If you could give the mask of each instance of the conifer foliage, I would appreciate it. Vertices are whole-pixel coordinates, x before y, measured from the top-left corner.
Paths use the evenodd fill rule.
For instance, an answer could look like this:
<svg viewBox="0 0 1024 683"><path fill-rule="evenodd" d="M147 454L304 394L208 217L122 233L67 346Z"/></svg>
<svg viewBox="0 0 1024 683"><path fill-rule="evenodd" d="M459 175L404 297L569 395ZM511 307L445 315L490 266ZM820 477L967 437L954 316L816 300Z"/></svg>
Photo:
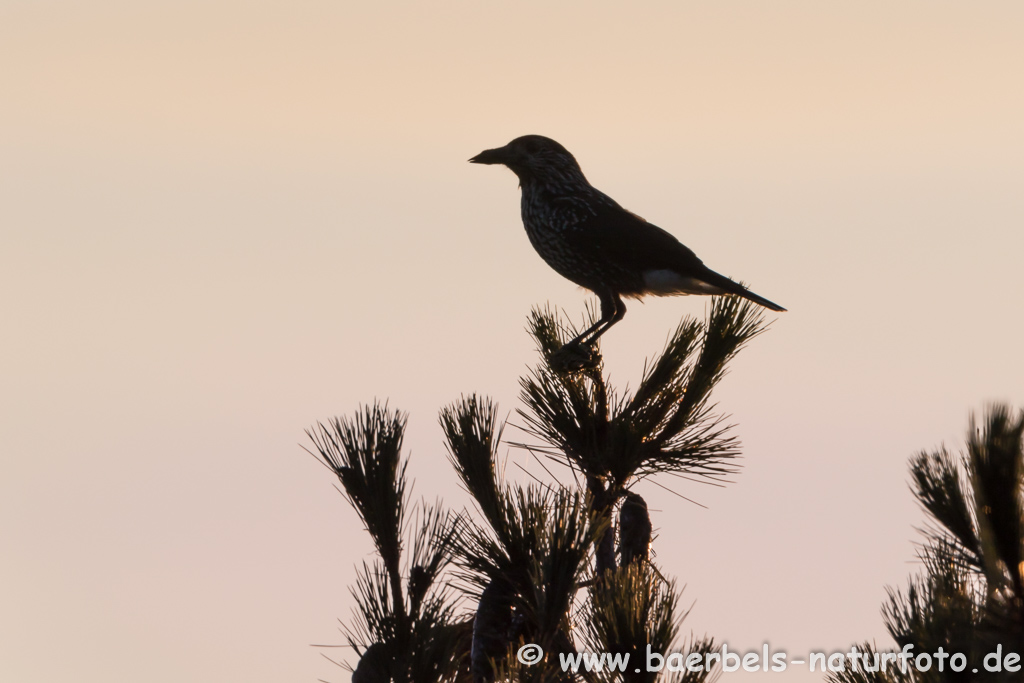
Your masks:
<svg viewBox="0 0 1024 683"><path fill-rule="evenodd" d="M955 456L944 448L916 455L911 461L912 490L930 519L918 552L924 572L911 578L906 590L889 590L889 599L882 610L887 629L901 649L911 645L913 656L946 652L941 671L935 657L919 662L927 672L909 663L905 672L890 666L884 671L846 670L829 675L831 683L951 683L961 681L1024 681L1024 662L1004 659L1012 652L1024 657L1024 470L1024 411L1015 412L1005 405L990 406L980 423L972 416L966 438L966 450ZM965 658L961 671L956 671L949 653L962 653ZM874 665L875 648L864 645L870 665ZM992 653L1001 652L999 670Z"/></svg>
<svg viewBox="0 0 1024 683"><path fill-rule="evenodd" d="M648 672L642 663L648 647L656 653L708 651L714 644L709 638L680 642L680 592L651 555L653 528L645 500L634 490L638 481L658 477L660 486L677 487L684 479L702 479L719 484L738 469L739 444L710 398L734 354L766 327L758 307L735 297L714 297L704 320L684 319L659 355L647 366L636 391L619 393L608 384L601 365L567 374L550 358L576 330L550 310L534 310L528 327L539 348L541 361L521 382L522 407L517 411L526 442L508 442L494 402L479 396L464 397L439 413L449 460L462 485L474 499L475 510L449 513L438 504L409 507L406 462L400 452L406 416L379 404L308 430L315 455L334 472L376 546L378 560L361 568L353 593L356 603L354 621L342 631L359 658L352 675L353 683L395 683L523 681L548 682L701 683L708 673ZM506 480L501 473L501 452L509 447L527 449L552 476L524 485ZM564 672L560 658L578 652L630 654L631 665L623 672ZM528 643L539 645L545 655L526 664L516 654Z"/></svg>

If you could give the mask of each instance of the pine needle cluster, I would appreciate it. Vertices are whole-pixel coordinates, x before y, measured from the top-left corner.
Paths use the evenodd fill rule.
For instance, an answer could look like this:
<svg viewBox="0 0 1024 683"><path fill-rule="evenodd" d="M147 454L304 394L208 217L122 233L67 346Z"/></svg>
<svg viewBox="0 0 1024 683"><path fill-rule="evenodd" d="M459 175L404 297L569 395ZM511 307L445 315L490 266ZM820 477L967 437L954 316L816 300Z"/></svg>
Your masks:
<svg viewBox="0 0 1024 683"><path fill-rule="evenodd" d="M887 629L900 648L912 644L914 653L963 653L967 665L958 673L947 660L941 672L936 664L927 671L914 670L868 673L848 671L831 674L831 683L942 683L960 681L1023 681L1024 669L989 671L984 666L985 656L995 652L1024 654L1024 448L1024 411L1014 412L1005 405L990 406L980 424L972 415L964 451L955 456L944 448L916 455L911 461L912 490L929 517L918 552L924 572L911 578L906 590L888 589L889 599L882 610ZM876 649L865 644L864 648L873 655Z"/></svg>
<svg viewBox="0 0 1024 683"><path fill-rule="evenodd" d="M534 310L528 327L540 350L541 363L521 380L523 407L517 412L532 443L506 442L495 404L487 397L465 396L439 413L449 460L476 509L455 514L422 503L408 523L408 484L401 446L406 417L379 404L365 408L352 419L339 418L309 430L314 454L333 471L374 542L380 560L362 567L354 589L355 621L343 633L360 657L352 683L549 681L701 683L709 674L638 672L564 672L559 658L581 651L630 654L633 662L642 661L647 648L665 654L686 645L686 651L707 652L714 644L709 638L678 641L680 592L654 564L650 551L653 529L645 500L634 490L636 482L657 477L706 480L720 485L738 469L739 444L710 397L732 357L766 326L756 307L735 297L715 297L704 320L684 319L659 355L646 367L637 390L620 394L609 385L600 365L567 374L550 358L576 331L551 310ZM538 480L525 486L505 480L499 469L500 451L509 446L526 449L535 458L569 469L575 484ZM521 646L537 643L545 654L539 661L525 664L516 656Z"/></svg>

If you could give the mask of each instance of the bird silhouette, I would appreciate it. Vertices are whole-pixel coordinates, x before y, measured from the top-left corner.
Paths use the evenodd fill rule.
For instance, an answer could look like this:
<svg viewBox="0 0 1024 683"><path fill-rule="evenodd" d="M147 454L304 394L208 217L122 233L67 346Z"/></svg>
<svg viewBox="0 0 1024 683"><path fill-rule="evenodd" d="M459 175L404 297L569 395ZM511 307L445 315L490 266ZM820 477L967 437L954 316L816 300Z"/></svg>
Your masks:
<svg viewBox="0 0 1024 683"><path fill-rule="evenodd" d="M528 237L539 255L556 271L571 281L595 293L601 302L601 318L564 346L559 352L570 366L581 367L595 363L594 342L625 316L626 308L621 297L641 298L646 295L729 294L742 297L773 311L786 311L782 307L752 292L742 285L710 269L690 250L669 233L627 210L588 182L575 158L558 142L540 135L526 135L515 139L503 147L486 150L470 159L472 163L505 165L518 176L522 192L521 215Z"/></svg>

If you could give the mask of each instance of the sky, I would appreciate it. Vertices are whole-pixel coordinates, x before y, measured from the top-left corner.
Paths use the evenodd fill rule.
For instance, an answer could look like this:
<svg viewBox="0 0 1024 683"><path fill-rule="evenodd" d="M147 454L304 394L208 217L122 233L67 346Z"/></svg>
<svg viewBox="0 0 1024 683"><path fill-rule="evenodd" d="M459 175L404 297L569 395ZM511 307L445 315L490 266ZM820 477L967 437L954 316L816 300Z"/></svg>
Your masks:
<svg viewBox="0 0 1024 683"><path fill-rule="evenodd" d="M998 400L1024 407L1020 263L1024 245L1024 6L1016 2L591 2L94 2L1 0L0 25L0 679L6 681L348 681L348 674L321 655L345 659L337 626L350 619L355 566L372 557L371 543L326 470L303 450L305 428L378 399L409 413L406 447L417 498L441 498L455 510L469 504L445 458L437 411L471 391L491 396L515 425L519 377L538 360L524 328L531 307L550 302L578 320L589 295L547 268L522 230L515 177L505 169L467 164L468 157L528 132L552 136L574 153L591 183L690 246L708 265L788 308L737 358L714 396L744 445L743 470L727 488L672 484L701 508L647 484L638 489L652 508L658 566L686 586L684 631L710 635L738 650L836 651L868 639L890 644L879 611L887 592L915 572L915 529L924 519L907 486L907 460L920 450L961 446L969 415ZM603 341L606 368L616 386L631 386L683 316L703 316L708 301L689 296L637 302ZM733 674L722 679L821 680L795 668L783 674ZM509 449L508 460L538 473L525 455Z"/></svg>

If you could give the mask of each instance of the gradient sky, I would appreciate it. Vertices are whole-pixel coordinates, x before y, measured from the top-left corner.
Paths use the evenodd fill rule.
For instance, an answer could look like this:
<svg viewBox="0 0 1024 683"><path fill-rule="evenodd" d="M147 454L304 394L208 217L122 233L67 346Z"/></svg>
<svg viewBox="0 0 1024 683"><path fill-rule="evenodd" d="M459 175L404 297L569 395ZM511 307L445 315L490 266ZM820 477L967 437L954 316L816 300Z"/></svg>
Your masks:
<svg viewBox="0 0 1024 683"><path fill-rule="evenodd" d="M407 447L418 496L466 504L445 459L436 411L466 392L488 393L514 418L520 374L537 360L523 326L531 306L550 301L578 318L587 295L549 269L532 250L521 226L515 177L505 169L469 165L466 158L527 132L554 136L576 155L589 179L628 208L672 232L709 264L789 309L734 362L716 397L744 443L744 470L728 489L673 483L705 510L648 485L639 488L655 512L657 562L686 586L683 603L695 605L683 629L712 635L736 649L837 650L869 638L889 643L879 613L887 585L905 586L922 517L907 487L906 460L920 449L960 445L968 414L997 399L1024 405L1022 252L1024 248L1024 6L1017 2L850 2L478 3L93 2L0 0L0 585L0 680L26 682L347 681L310 643L341 643L336 620L350 617L348 587L371 544L325 469L300 449L305 427L379 397L410 413ZM702 298L673 298L637 304L603 341L607 367L617 385L632 384L682 316L704 314ZM820 680L795 670L770 680Z"/></svg>

